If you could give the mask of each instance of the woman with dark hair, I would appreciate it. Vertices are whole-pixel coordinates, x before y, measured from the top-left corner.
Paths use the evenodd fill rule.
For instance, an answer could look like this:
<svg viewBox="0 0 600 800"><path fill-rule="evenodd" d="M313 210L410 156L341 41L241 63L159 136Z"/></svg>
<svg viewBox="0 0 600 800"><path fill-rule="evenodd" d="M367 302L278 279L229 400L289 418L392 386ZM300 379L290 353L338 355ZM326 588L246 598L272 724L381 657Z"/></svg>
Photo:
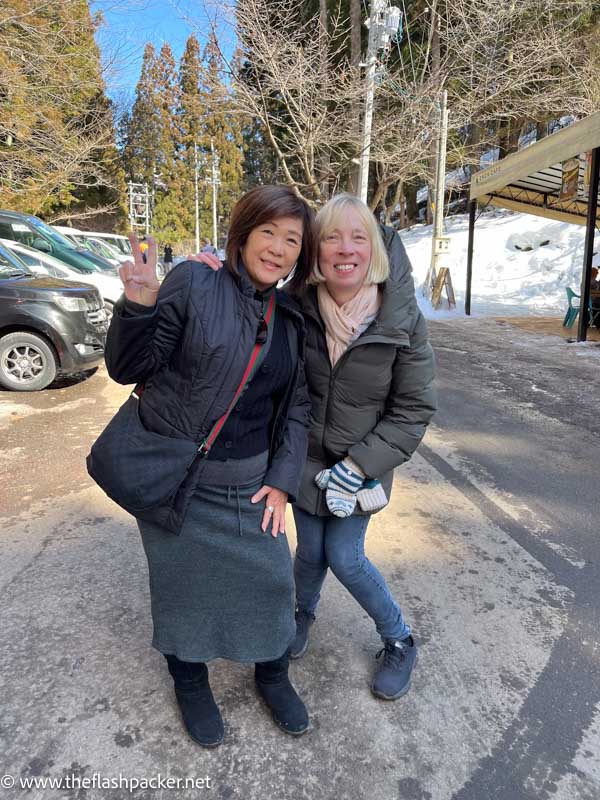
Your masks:
<svg viewBox="0 0 600 800"><path fill-rule="evenodd" d="M211 748L223 740L223 722L209 685L206 662L219 658L255 664L255 682L276 723L286 732L298 736L308 729L307 710L288 679L288 648L295 635L293 572L285 528L285 504L295 498L307 447L306 426L309 408L302 363L303 320L293 300L275 287L293 271L292 284L305 284L314 258L313 214L307 204L287 187L264 186L253 189L234 207L228 236L226 269L219 270L185 261L175 267L160 286L156 278L156 243L150 240L146 263L132 235L134 259L120 268L125 294L116 305L105 350L110 377L123 384L136 383L140 421L146 429L173 439L183 438L202 443L172 506L157 509L153 519L137 519L148 562L155 647L165 656L186 727L194 741Z"/></svg>

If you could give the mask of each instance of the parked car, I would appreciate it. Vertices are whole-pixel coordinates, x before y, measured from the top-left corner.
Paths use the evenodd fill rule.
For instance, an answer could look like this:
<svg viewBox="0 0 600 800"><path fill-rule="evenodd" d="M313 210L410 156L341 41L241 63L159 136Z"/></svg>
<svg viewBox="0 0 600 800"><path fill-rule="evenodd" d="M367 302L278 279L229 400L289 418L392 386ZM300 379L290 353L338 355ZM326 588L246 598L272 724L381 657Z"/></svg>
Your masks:
<svg viewBox="0 0 600 800"><path fill-rule="evenodd" d="M117 269L123 261L128 260L129 257L116 250L110 245L91 234L71 227L52 225L54 229L71 241L77 246L85 249L107 260Z"/></svg>
<svg viewBox="0 0 600 800"><path fill-rule="evenodd" d="M77 246L53 228L34 216L0 209L0 239L11 239L53 256L71 266L85 268L94 265L105 271L116 274L115 266L103 258L83 248Z"/></svg>
<svg viewBox="0 0 600 800"><path fill-rule="evenodd" d="M35 276L18 256L0 244L0 387L20 391L33 391L43 389L51 383L59 373L73 373L93 366L102 360L108 323L105 309L98 289L86 284Z"/></svg>
<svg viewBox="0 0 600 800"><path fill-rule="evenodd" d="M132 253L131 245L127 236L120 235L101 232L89 232L94 238L103 240L116 249L125 256L131 259Z"/></svg>
<svg viewBox="0 0 600 800"><path fill-rule="evenodd" d="M114 305L122 294L123 288L121 280L116 276L104 272L100 270L87 270L70 267L52 256L40 252L34 249L10 240L0 240L2 244L18 256L29 268L35 275L44 275L70 281L84 282L96 287L100 291L109 320L112 315Z"/></svg>
<svg viewBox="0 0 600 800"><path fill-rule="evenodd" d="M127 237L115 234L107 234L99 232L84 231L71 227L55 225L54 228L62 234L66 236L80 246L91 248L95 252L107 258L116 259L121 263L126 260L129 260L132 256L131 246Z"/></svg>
<svg viewBox="0 0 600 800"><path fill-rule="evenodd" d="M113 261L119 266L125 261L130 260L131 256L126 256L109 244L101 239L91 236L85 235L84 242L93 249L93 251L109 260Z"/></svg>

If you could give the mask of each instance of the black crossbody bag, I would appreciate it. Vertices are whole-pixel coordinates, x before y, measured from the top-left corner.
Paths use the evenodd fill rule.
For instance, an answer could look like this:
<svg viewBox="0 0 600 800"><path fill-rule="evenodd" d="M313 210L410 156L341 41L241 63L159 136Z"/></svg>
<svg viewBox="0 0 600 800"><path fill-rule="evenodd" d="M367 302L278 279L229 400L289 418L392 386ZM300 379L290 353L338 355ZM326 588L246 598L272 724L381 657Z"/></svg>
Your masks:
<svg viewBox="0 0 600 800"><path fill-rule="evenodd" d="M189 498L189 484L193 482L198 464L205 459L244 390L256 372L268 350L274 322L275 296L273 292L257 335L257 339L240 383L226 411L213 426L200 444L190 439L166 436L147 429L140 418L140 405L144 387L138 385L95 442L86 460L88 473L111 499L135 517L156 522L177 533L180 529Z"/></svg>

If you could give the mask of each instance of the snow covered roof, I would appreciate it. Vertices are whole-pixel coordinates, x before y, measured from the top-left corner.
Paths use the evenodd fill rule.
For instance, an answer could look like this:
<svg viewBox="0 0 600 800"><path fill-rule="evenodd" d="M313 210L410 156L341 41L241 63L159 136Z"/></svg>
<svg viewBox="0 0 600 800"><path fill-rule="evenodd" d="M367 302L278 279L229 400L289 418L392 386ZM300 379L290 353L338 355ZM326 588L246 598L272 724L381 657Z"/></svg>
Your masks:
<svg viewBox="0 0 600 800"><path fill-rule="evenodd" d="M508 156L473 176L471 183L470 198L485 203L548 218L582 225L586 223L588 203L589 168L592 150L600 145L600 111L561 130L518 152Z"/></svg>

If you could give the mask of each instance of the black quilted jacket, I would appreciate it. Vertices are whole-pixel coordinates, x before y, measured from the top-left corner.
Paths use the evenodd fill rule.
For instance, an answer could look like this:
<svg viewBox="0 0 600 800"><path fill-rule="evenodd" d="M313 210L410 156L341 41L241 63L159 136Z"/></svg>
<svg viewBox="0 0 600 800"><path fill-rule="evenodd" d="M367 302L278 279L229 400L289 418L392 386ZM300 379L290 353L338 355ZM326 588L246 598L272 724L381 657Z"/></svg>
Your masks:
<svg viewBox="0 0 600 800"><path fill-rule="evenodd" d="M205 265L194 262L183 262L168 273L160 289L157 305L153 309L132 314L123 297L117 302L108 334L105 356L109 375L121 384L144 383L139 415L146 427L163 435L186 438L201 442L217 420L224 414L241 380L255 341L263 304L255 295L255 289L241 264L239 281L226 269L215 271ZM310 408L303 368L304 329L303 320L293 299L277 290L277 313L283 314L293 359L298 366L271 423L270 465L264 482L288 493L291 502L296 498L307 449L307 421Z"/></svg>

